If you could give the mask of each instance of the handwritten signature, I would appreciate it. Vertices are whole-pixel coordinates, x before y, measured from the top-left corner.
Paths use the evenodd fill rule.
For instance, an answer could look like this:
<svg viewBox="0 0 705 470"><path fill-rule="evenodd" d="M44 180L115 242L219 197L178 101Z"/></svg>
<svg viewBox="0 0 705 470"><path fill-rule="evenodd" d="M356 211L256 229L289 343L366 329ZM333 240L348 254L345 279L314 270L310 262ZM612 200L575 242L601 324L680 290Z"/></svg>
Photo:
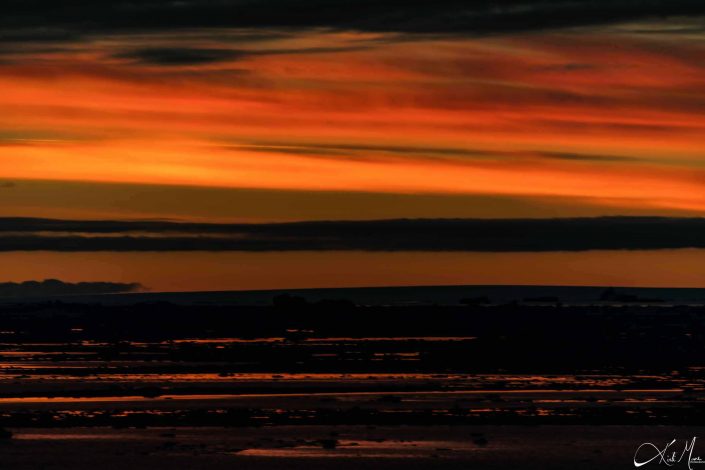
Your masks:
<svg viewBox="0 0 705 470"><path fill-rule="evenodd" d="M654 444L649 442L645 442L638 447L635 453L633 461L635 467L641 467L650 463L664 464L667 466L673 466L677 464L686 464L689 470L693 469L692 465L705 463L705 461L698 456L694 456L695 444L697 437L694 437L690 440L685 440L682 447L678 444L678 440L674 439L661 448Z"/></svg>

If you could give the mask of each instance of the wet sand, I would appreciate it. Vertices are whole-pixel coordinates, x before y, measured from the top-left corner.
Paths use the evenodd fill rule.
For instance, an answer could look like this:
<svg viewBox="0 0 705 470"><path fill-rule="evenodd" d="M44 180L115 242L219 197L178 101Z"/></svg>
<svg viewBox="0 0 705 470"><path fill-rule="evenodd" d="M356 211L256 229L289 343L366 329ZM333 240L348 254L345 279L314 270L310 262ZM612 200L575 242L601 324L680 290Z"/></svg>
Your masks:
<svg viewBox="0 0 705 470"><path fill-rule="evenodd" d="M641 442L661 443L698 436L705 421L705 361L703 312L697 307L586 307L534 306L360 307L342 300L310 304L291 299L275 307L211 307L155 304L116 307L51 304L7 306L0 320L0 469L135 469L190 468L392 469L400 468L560 469L633 468L632 457Z"/></svg>
<svg viewBox="0 0 705 470"><path fill-rule="evenodd" d="M410 426L388 427L362 426L279 426L254 428L164 428L119 430L107 428L37 429L18 429L14 439L0 444L3 469L38 469L69 468L77 470L101 468L107 470L129 468L133 470L162 468L197 469L319 469L396 468L501 469L517 468L532 469L633 469L634 452L642 442L651 442L662 445L674 438L687 439L703 434L705 428L628 426L533 426L440 426L431 428Z"/></svg>

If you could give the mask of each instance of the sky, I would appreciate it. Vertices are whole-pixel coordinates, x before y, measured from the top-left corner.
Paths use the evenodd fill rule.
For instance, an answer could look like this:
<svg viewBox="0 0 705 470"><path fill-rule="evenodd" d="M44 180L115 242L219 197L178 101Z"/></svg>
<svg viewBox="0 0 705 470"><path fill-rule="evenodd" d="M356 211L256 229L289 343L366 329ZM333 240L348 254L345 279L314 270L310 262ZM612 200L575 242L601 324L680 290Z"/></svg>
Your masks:
<svg viewBox="0 0 705 470"><path fill-rule="evenodd" d="M412 217L541 217L599 215L702 215L705 211L704 127L705 123L705 21L705 6L682 1L474 2L352 2L302 1L110 2L109 6L80 2L31 2L10 1L0 22L0 126L1 210L4 215L73 218L168 218L185 220L254 221Z"/></svg>
<svg viewBox="0 0 705 470"><path fill-rule="evenodd" d="M97 2L79 1L7 0L0 10L0 216L81 220L166 220L190 223L254 223L394 219L542 219L617 216L683 218L701 218L705 212L705 3L693 0L398 1L394 0L165 0ZM48 241L44 232L3 229L0 251L23 251L16 243L29 235L32 251L93 250L96 233L53 230ZM646 248L693 248L689 240L680 240ZM385 250L396 251L405 243L386 240ZM632 240L608 248L622 249L642 246ZM128 233L128 237L165 238L160 234ZM551 242L548 252L572 244ZM689 273L705 283L705 272ZM449 242L445 231L436 245ZM370 248L346 245L343 250ZM5 280L25 280L8 274Z"/></svg>

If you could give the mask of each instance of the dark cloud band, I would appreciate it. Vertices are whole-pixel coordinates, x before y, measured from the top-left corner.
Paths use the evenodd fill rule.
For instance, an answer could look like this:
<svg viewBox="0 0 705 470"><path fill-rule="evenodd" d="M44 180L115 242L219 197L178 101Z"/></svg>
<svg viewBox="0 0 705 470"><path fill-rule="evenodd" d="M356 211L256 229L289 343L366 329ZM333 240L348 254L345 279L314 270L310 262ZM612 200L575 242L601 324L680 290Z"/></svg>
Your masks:
<svg viewBox="0 0 705 470"><path fill-rule="evenodd" d="M335 48L328 48L314 47L295 49L285 49L251 50L184 47L163 47L159 48L139 48L124 51L113 55L114 58L125 59L145 64L168 66L193 65L212 63L230 60L238 60L253 56L307 54L344 52L361 49L361 47Z"/></svg>
<svg viewBox="0 0 705 470"><path fill-rule="evenodd" d="M103 2L31 0L10 0L3 3L0 19L0 29L7 38L22 38L26 40L60 40L72 37L75 30L90 33L232 27L237 28L307 28L320 27L377 31L441 33L499 33L607 23L657 17L705 14L705 4L700 0L558 0L546 1L510 0L477 0L473 1L439 0L431 2L426 0L359 0L342 3L338 0L207 0L174 2L165 0Z"/></svg>
<svg viewBox="0 0 705 470"><path fill-rule="evenodd" d="M595 218L538 219L411 219L368 221L333 221L263 224L198 224L163 222L69 221L38 219L0 219L0 251L223 251L354 250L377 251L483 251L487 252L516 251L559 251L705 248L705 218L619 217Z"/></svg>

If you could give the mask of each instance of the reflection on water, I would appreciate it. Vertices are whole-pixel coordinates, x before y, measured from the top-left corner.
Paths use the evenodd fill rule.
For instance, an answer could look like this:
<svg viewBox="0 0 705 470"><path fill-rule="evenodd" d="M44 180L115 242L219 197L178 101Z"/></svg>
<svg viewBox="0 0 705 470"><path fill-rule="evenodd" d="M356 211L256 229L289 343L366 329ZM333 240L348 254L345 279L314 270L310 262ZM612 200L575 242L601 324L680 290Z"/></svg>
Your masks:
<svg viewBox="0 0 705 470"><path fill-rule="evenodd" d="M428 455L430 453L441 453L448 456L458 452L476 452L488 448L474 443L469 439L462 441L416 440L383 440L379 441L363 440L328 440L323 441L283 443L282 447L256 448L246 449L235 453L239 456L247 456L285 458L416 458Z"/></svg>
<svg viewBox="0 0 705 470"><path fill-rule="evenodd" d="M20 397L0 398L0 404L18 403L56 403L127 402L140 402L160 400L202 401L211 400L219 401L258 398L299 398L326 397L335 398L339 401L352 400L367 397L375 397L383 401L390 396L376 391L359 391L330 393L326 392L284 393L198 394L161 395L157 397L133 396L65 397ZM569 390L547 389L513 390L481 389L483 390L418 391L394 391L394 401L402 402L405 397L412 397L418 402L425 398L436 400L440 397L451 397L455 399L466 397L474 400L478 396L484 397L491 395L495 398L500 399L502 395L525 395L529 397L534 397L548 395L571 395L586 393L593 395L607 394L630 395L649 394L653 395L682 393L683 389L632 389L625 391L621 391L606 389L581 389ZM584 403L588 400L561 399L557 400L531 400L535 403ZM657 398L625 398L625 402L640 402L657 401Z"/></svg>

